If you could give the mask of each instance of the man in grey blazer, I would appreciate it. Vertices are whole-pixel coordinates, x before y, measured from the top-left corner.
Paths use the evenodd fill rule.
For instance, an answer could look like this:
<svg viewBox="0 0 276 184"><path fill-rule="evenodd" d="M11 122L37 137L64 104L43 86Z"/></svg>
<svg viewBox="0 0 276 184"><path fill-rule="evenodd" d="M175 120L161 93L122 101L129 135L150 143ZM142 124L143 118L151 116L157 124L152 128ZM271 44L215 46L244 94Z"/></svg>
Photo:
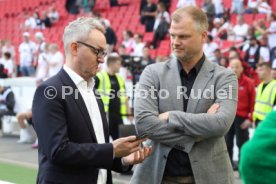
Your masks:
<svg viewBox="0 0 276 184"><path fill-rule="evenodd" d="M224 136L230 127L235 117L237 101L237 78L230 70L219 66L206 60L203 51L203 45L207 38L208 24L206 14L196 7L185 7L175 11L172 16L172 22L170 28L171 45L172 51L176 58L166 62L150 65L145 69L141 77L135 104L135 113L136 127L138 134L147 134L149 139L145 144L153 147L153 155L142 163L137 166L131 181L132 184L166 184L185 183L208 184L230 184L234 183L233 172L225 143Z"/></svg>

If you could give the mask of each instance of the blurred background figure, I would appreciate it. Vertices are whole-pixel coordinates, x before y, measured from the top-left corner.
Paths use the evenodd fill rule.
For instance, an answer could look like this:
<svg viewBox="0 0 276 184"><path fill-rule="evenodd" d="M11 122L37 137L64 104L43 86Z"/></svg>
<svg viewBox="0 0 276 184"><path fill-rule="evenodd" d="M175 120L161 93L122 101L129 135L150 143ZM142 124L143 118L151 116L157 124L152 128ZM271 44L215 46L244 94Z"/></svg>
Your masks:
<svg viewBox="0 0 276 184"><path fill-rule="evenodd" d="M266 115L273 110L273 108L276 104L276 80L272 78L271 72L272 68L270 63L261 63L257 65L257 72L259 77L262 82L258 85L257 90L255 103L254 108L253 119L255 123L256 128L262 120L264 120Z"/></svg>
<svg viewBox="0 0 276 184"><path fill-rule="evenodd" d="M19 45L20 63L20 71L22 76L30 76L34 74L34 62L36 46L34 42L30 40L30 35L28 32L24 32L23 35L23 42Z"/></svg>
<svg viewBox="0 0 276 184"><path fill-rule="evenodd" d="M233 123L230 129L226 135L225 136L226 143L230 159L232 163L232 166L234 170L238 170L238 164L234 163L233 160L234 135L236 138L236 143L239 149L239 158L240 156L240 151L243 144L248 140L249 140L249 133L248 129L252 124L253 121L252 118L254 108L255 96L255 88L254 81L248 77L243 74L243 67L241 61L237 59L235 59L230 62L229 66L231 70L235 73L238 79L238 99L237 112Z"/></svg>
<svg viewBox="0 0 276 184"><path fill-rule="evenodd" d="M101 96L104 106L105 111L108 117L107 117L109 124L109 132L113 140L119 139L119 125L122 125L127 117L131 120L133 119L130 116L132 113L128 103L128 98L126 95L125 81L118 73L121 67L121 58L117 53L113 53L107 57L107 71L102 71L97 74L95 78L95 87L98 91ZM121 95L116 95L119 94Z"/></svg>

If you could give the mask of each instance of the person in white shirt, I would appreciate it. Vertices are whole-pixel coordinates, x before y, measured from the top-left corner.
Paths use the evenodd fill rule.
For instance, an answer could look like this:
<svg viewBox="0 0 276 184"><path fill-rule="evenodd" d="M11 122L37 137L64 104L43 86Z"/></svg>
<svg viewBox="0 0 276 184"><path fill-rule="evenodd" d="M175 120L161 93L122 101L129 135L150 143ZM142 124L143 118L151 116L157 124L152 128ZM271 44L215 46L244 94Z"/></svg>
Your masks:
<svg viewBox="0 0 276 184"><path fill-rule="evenodd" d="M20 67L21 75L24 76L29 76L33 75L34 71L34 67L33 64L35 53L36 47L35 43L30 40L30 34L27 32L25 32L24 31L23 36L24 41L19 45L20 63Z"/></svg>
<svg viewBox="0 0 276 184"><path fill-rule="evenodd" d="M261 0L261 2L259 2L258 7L258 13L263 14L271 14L272 12L271 6L268 4L267 0Z"/></svg>
<svg viewBox="0 0 276 184"><path fill-rule="evenodd" d="M38 62L36 74L36 82L37 86L39 85L48 77L48 73L49 67L48 63L51 59L52 55L49 50L49 44L47 43L45 43L44 47L44 51L40 54L39 54L38 58Z"/></svg>
<svg viewBox="0 0 276 184"><path fill-rule="evenodd" d="M58 21L60 16L59 15L59 14L55 7L51 6L49 9L48 17L50 18L51 23L54 23Z"/></svg>
<svg viewBox="0 0 276 184"><path fill-rule="evenodd" d="M246 8L245 13L257 13L258 11L258 5L260 1L261 0L248 0L247 6L247 10Z"/></svg>
<svg viewBox="0 0 276 184"><path fill-rule="evenodd" d="M24 28L27 29L36 29L37 27L37 26L35 18L27 13L25 15L26 18L24 24Z"/></svg>
<svg viewBox="0 0 276 184"><path fill-rule="evenodd" d="M39 147L38 151L39 159L38 183L49 183L49 182L70 184L81 183L106 184L112 184L111 169L120 172L126 172L131 169L130 165L143 162L151 153L151 147L140 148L140 144L147 139L138 139L134 136L125 137L117 139L110 143L109 140L108 126L103 104L99 95L94 90L94 77L98 70L99 64L103 62L106 55L106 40L104 34L104 28L99 20L91 17L82 17L70 23L65 28L63 38L66 62L62 70L56 75L42 83L37 89L34 96L32 111L33 121L34 127L38 137Z"/></svg>
<svg viewBox="0 0 276 184"><path fill-rule="evenodd" d="M51 55L50 59L48 61L48 77L55 76L53 75L57 74L62 67L64 63L64 57L62 53L58 50L58 48L57 44L51 44L49 47L49 48Z"/></svg>
<svg viewBox="0 0 276 184"><path fill-rule="evenodd" d="M126 29L123 33L123 39L122 43L125 47L128 54L132 54L130 53L134 50L133 49L135 42L133 38L133 33L131 31L127 30Z"/></svg>
<svg viewBox="0 0 276 184"><path fill-rule="evenodd" d="M213 0L213 2L215 9L215 13L216 17L222 17L224 14L225 10L224 5L222 0Z"/></svg>
<svg viewBox="0 0 276 184"><path fill-rule="evenodd" d="M140 34L135 34L134 38L135 42L133 51L131 55L133 56L137 56L142 57L143 55L143 49L145 45L145 43L143 43L142 38L143 40L143 36Z"/></svg>
<svg viewBox="0 0 276 184"><path fill-rule="evenodd" d="M214 42L213 41L213 37L210 35L208 35L208 37L206 41L206 43L204 43L203 48L204 53L207 59L213 60L212 59L213 56L214 58L214 52L217 48L218 50L218 45Z"/></svg>
<svg viewBox="0 0 276 184"><path fill-rule="evenodd" d="M245 40L245 39L247 35L249 26L244 22L244 19L242 15L238 15L240 16L237 16L237 25L234 26L233 30L235 34L236 41L241 41Z"/></svg>

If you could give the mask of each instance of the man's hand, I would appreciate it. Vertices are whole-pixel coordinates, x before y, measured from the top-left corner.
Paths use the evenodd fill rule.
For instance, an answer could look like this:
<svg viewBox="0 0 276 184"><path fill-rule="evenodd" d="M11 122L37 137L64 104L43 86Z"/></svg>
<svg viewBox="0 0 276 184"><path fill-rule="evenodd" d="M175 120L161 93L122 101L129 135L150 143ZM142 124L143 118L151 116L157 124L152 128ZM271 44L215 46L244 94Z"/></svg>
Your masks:
<svg viewBox="0 0 276 184"><path fill-rule="evenodd" d="M219 108L220 107L218 103L213 104L208 110L207 113L209 114L213 114L217 113L217 112Z"/></svg>
<svg viewBox="0 0 276 184"><path fill-rule="evenodd" d="M164 112L166 113L159 114L158 118L161 120L168 120L169 116L169 112Z"/></svg>
<svg viewBox="0 0 276 184"><path fill-rule="evenodd" d="M246 119L240 126L241 129L246 129L248 128L253 124L249 121L251 120Z"/></svg>
<svg viewBox="0 0 276 184"><path fill-rule="evenodd" d="M117 139L112 142L113 146L114 154L115 152L115 157L123 157L135 152L139 150L140 148L140 146L139 146L142 142L146 140L147 139L136 140L136 136L128 136L130 137L125 137Z"/></svg>
<svg viewBox="0 0 276 184"><path fill-rule="evenodd" d="M148 157L152 154L152 147L146 148L148 147L143 147L145 148L139 148L141 149L127 156L122 158L122 161L123 165L128 166L128 165L132 165L136 164L141 163Z"/></svg>

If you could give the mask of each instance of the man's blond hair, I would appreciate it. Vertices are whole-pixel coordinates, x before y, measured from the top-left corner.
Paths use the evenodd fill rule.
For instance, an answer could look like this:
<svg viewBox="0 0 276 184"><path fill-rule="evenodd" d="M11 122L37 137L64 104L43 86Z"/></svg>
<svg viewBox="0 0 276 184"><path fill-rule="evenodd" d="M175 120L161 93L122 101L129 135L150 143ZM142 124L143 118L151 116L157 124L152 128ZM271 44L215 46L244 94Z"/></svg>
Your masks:
<svg viewBox="0 0 276 184"><path fill-rule="evenodd" d="M173 12L172 17L172 21L177 22L177 23L181 21L186 15L190 16L195 23L197 30L200 32L208 31L208 20L206 15L200 8L193 6L185 6L187 7L180 8Z"/></svg>

